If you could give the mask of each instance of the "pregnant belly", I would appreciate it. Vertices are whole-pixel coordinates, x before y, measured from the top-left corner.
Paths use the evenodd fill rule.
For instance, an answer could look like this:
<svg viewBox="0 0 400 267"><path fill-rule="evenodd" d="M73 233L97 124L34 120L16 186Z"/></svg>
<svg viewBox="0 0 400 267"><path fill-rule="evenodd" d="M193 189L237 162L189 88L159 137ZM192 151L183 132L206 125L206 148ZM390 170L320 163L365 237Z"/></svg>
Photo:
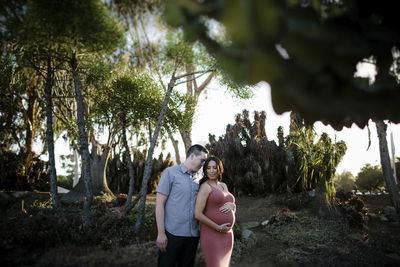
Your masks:
<svg viewBox="0 0 400 267"><path fill-rule="evenodd" d="M235 216L233 211L227 212L229 213L224 213L218 210L210 210L205 213L206 216L216 223L219 224L229 223L232 227L235 221Z"/></svg>

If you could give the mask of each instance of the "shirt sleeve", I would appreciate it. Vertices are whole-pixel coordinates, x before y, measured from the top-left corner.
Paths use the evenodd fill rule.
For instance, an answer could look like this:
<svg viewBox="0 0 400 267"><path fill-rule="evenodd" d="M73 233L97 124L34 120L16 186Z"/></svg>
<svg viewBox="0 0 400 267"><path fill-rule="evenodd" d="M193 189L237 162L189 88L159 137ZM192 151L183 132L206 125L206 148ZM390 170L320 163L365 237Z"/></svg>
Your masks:
<svg viewBox="0 0 400 267"><path fill-rule="evenodd" d="M170 177L169 170L167 169L165 169L162 174L156 190L156 192L160 193L164 195L169 196L172 182Z"/></svg>

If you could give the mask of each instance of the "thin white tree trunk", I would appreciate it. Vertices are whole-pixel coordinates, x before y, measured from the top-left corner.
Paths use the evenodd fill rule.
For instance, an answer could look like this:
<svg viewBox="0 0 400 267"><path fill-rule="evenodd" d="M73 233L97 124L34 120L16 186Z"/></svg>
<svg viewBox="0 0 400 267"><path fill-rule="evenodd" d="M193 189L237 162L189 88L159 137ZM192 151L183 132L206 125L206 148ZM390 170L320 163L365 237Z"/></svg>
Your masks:
<svg viewBox="0 0 400 267"><path fill-rule="evenodd" d="M76 53L72 56L71 63L72 71L75 90L77 107L77 119L79 138L80 153L82 161L82 174L84 181L86 192L86 196L84 200L83 217L83 223L84 227L90 226L90 208L93 200L92 185L91 173L90 164L90 159L88 147L88 140L86 131L85 126L84 109L83 98L81 90L80 83L77 70L77 57Z"/></svg>
<svg viewBox="0 0 400 267"><path fill-rule="evenodd" d="M164 99L160 114L157 121L152 137L146 160L141 189L139 194L140 196L140 201L137 220L136 222L134 231L137 233L140 231L145 211L145 205L147 189L148 181L150 177L151 173L152 165L152 159L154 150L156 143L162 124L166 111L172 90L175 85L175 78L174 73L168 85L167 91Z"/></svg>
<svg viewBox="0 0 400 267"><path fill-rule="evenodd" d="M52 76L51 61L49 57L47 64L48 64L47 69L45 89L46 115L46 141L48 149L49 163L50 184L50 188L52 200L52 206L59 221L63 223L67 222L65 214L58 197L57 180L56 168L55 163L54 144L53 121L52 112L53 106L52 95L52 88L53 78Z"/></svg>
<svg viewBox="0 0 400 267"><path fill-rule="evenodd" d="M123 210L120 215L121 218L124 218L128 212L132 209L136 202L132 203L132 199L134 187L134 167L133 163L131 159L131 155L127 140L126 133L126 123L127 122L123 121L122 138L123 144L125 149L126 159L128 165L129 183L129 187L128 194L124 209Z"/></svg>

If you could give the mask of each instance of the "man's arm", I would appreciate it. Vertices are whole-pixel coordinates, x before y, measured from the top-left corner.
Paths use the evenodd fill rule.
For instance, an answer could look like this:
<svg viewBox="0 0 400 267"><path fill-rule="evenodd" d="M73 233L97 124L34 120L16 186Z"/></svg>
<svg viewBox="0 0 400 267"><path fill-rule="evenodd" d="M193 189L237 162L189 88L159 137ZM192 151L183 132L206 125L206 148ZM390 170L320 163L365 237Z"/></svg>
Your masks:
<svg viewBox="0 0 400 267"><path fill-rule="evenodd" d="M165 203L167 199L167 196L157 192L156 197L156 220L158 233L156 243L161 252L165 252L166 250L168 240L167 239L165 232L164 221L165 207Z"/></svg>

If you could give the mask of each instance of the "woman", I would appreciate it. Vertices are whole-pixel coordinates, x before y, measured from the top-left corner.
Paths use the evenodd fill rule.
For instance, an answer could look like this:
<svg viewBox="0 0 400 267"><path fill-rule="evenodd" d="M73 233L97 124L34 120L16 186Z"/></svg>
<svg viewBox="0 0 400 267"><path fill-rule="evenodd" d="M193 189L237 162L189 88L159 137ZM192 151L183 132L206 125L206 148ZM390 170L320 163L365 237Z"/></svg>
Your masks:
<svg viewBox="0 0 400 267"><path fill-rule="evenodd" d="M200 181L200 187L196 201L195 212L195 218L201 222L200 235L200 242L207 267L218 267L229 266L231 256L233 247L233 233L232 228L235 221L235 197L229 192L225 183L221 182L223 172L223 168L221 160L214 156L210 156L205 162L203 166L204 177Z"/></svg>

